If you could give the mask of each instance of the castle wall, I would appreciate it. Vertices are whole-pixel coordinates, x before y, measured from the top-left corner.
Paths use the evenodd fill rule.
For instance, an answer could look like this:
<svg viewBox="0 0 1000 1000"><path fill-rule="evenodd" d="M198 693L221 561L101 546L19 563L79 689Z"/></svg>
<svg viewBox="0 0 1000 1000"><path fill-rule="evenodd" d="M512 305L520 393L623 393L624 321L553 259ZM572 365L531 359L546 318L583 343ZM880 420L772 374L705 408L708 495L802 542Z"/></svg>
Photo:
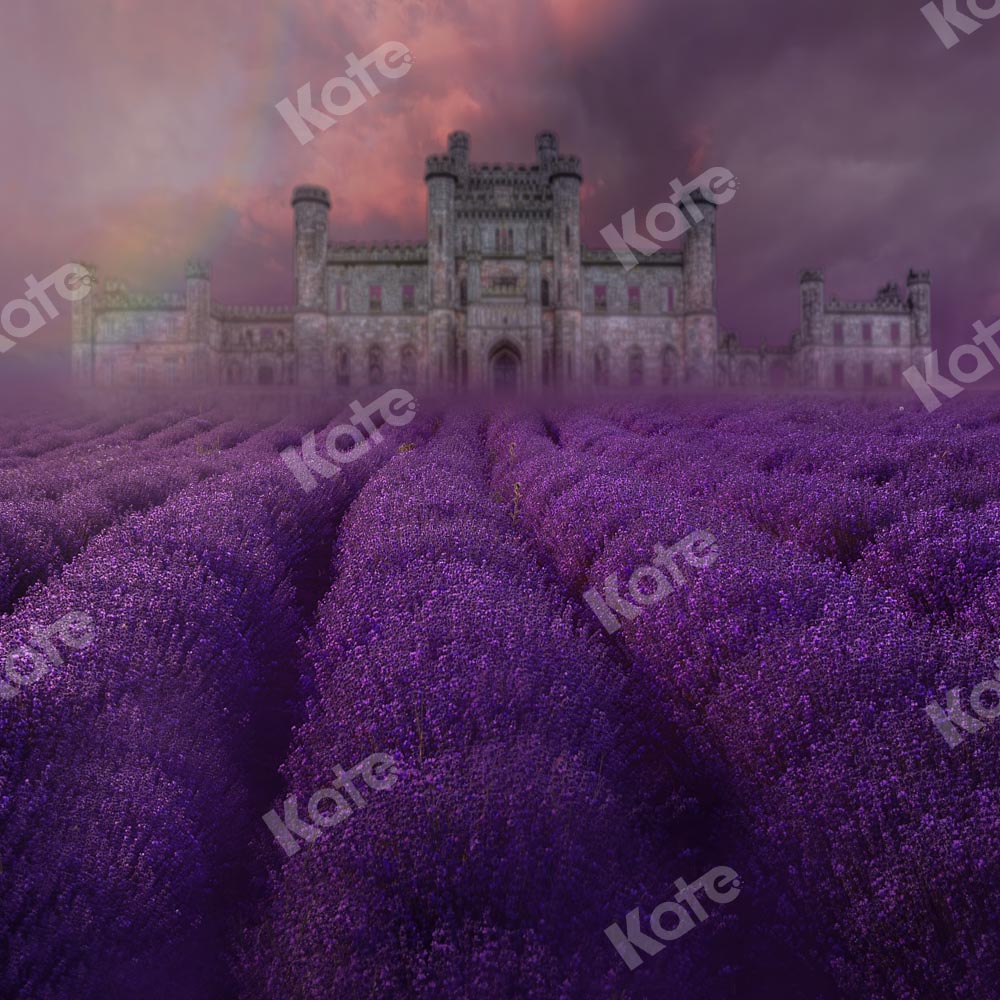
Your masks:
<svg viewBox="0 0 1000 1000"><path fill-rule="evenodd" d="M680 250L659 250L626 272L610 248L584 248L580 239L580 162L560 153L554 133L538 134L534 164L472 164L467 133L451 133L447 153L427 157L427 241L419 243L330 243L328 191L308 184L293 191L295 302L283 307L225 307L212 301L210 271L206 262L190 261L183 295L135 296L113 281L73 307L73 372L79 381L106 384L162 382L360 387L393 384L483 389L502 376L523 389L547 386L783 385L793 383L849 388L898 384L900 373L930 350L930 276L911 270L905 300L896 285L887 285L871 303L826 302L821 272L804 272L801 285L801 325L788 348L742 349L734 335L719 335L716 292L716 207L696 192L683 205L691 223Z"/></svg>

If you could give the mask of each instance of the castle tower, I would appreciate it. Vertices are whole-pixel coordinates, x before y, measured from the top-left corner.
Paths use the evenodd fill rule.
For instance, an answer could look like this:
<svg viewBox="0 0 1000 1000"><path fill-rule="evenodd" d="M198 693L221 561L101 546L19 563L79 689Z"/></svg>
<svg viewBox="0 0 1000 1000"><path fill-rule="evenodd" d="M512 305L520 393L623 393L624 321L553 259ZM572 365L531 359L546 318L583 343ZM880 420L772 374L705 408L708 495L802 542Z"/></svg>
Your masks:
<svg viewBox="0 0 1000 1000"><path fill-rule="evenodd" d="M825 289L823 272L816 270L804 270L800 279L800 327L796 345L796 376L802 385L819 385L825 377L830 382L833 378L824 337ZM821 376L821 369L825 370L825 376Z"/></svg>
<svg viewBox="0 0 1000 1000"><path fill-rule="evenodd" d="M558 137L553 132L541 132L536 138L536 148L540 168L549 171L549 181L553 196L553 250L555 282L554 382L570 385L583 377L582 347L580 208L581 167L579 157L558 155Z"/></svg>
<svg viewBox="0 0 1000 1000"><path fill-rule="evenodd" d="M90 293L83 298L71 301L72 378L80 384L91 385L95 380L95 339L94 306L97 295L97 269L95 265L80 262L79 266L85 269L89 277Z"/></svg>
<svg viewBox="0 0 1000 1000"><path fill-rule="evenodd" d="M907 284L909 295L909 303L912 315L913 341L913 363L916 363L929 352L931 345L931 280L929 271L916 271L911 269L908 275Z"/></svg>
<svg viewBox="0 0 1000 1000"><path fill-rule="evenodd" d="M817 270L804 270L800 280L800 298L801 316L800 321L801 341L802 345L821 345L823 338L823 319L825 307L824 277L822 272Z"/></svg>
<svg viewBox="0 0 1000 1000"><path fill-rule="evenodd" d="M682 199L681 206L692 224L686 235L683 252L682 281L684 308L683 328L688 382L706 387L715 383L718 340L716 293L716 206L699 189L691 193L688 199Z"/></svg>
<svg viewBox="0 0 1000 1000"><path fill-rule="evenodd" d="M455 304L457 296L455 254L455 193L460 171L464 170L469 152L468 136L464 133L452 133L449 137L449 155L430 155L426 161L429 305L425 354L427 366L426 377L432 382L455 385L458 374Z"/></svg>
<svg viewBox="0 0 1000 1000"><path fill-rule="evenodd" d="M210 262L193 258L187 261L186 270L186 335L188 342L192 344L191 373L195 380L201 382L208 378L208 353L211 318L211 303Z"/></svg>
<svg viewBox="0 0 1000 1000"><path fill-rule="evenodd" d="M330 200L328 190L317 186L299 186L294 189L292 199L295 222L295 248L294 271L296 301L294 323L294 335L298 358L298 382L305 385L321 385L324 381L324 371L328 324L327 320L328 306L326 290L326 265Z"/></svg>

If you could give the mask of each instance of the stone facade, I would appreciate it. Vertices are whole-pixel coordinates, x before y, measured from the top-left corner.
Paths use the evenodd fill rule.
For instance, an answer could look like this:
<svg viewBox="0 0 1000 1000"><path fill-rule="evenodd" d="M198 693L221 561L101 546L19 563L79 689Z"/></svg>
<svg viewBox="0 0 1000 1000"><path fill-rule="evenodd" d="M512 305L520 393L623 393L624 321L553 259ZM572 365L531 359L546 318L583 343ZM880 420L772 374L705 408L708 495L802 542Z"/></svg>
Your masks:
<svg viewBox="0 0 1000 1000"><path fill-rule="evenodd" d="M197 383L355 387L370 385L524 390L546 387L706 386L791 384L855 387L900 384L900 371L930 350L930 283L928 274L911 272L905 302L895 284L884 287L872 303L825 302L822 275L811 270L802 276L802 326L787 348L743 349L732 334L719 335L716 305L716 206L695 191L690 224L682 249L656 251L626 273L612 250L583 247L580 234L580 160L560 153L555 133L537 135L535 162L528 164L472 164L467 133L450 134L447 152L426 159L427 242L341 243L329 240L330 197L324 188L302 185L293 191L295 304L287 307L226 307L212 301L208 264L190 261L184 295L132 295L117 281L100 285L96 269L89 265L96 291L73 307L73 374L87 384Z"/></svg>

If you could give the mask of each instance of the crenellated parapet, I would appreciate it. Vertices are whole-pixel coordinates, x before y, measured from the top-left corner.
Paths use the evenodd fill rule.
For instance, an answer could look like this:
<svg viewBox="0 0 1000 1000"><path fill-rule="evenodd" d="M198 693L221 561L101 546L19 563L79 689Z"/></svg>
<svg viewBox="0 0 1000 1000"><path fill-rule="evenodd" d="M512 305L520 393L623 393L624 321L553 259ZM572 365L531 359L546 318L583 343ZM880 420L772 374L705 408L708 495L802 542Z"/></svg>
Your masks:
<svg viewBox="0 0 1000 1000"><path fill-rule="evenodd" d="M221 321L243 321L266 320L277 322L292 322L294 318L294 309L288 306L276 305L253 305L229 306L213 305L212 318Z"/></svg>
<svg viewBox="0 0 1000 1000"><path fill-rule="evenodd" d="M211 276L211 264L209 260L200 258L190 258L186 263L186 276L188 279L209 280Z"/></svg>
<svg viewBox="0 0 1000 1000"><path fill-rule="evenodd" d="M383 241L360 243L347 241L328 244L327 264L387 263L426 264L428 257L428 246L426 241Z"/></svg>
<svg viewBox="0 0 1000 1000"><path fill-rule="evenodd" d="M183 310L187 307L186 296L182 293L169 292L158 294L149 294L129 291L126 285L118 280L110 279L105 282L95 298L94 307L96 311L125 310L163 310L178 309Z"/></svg>

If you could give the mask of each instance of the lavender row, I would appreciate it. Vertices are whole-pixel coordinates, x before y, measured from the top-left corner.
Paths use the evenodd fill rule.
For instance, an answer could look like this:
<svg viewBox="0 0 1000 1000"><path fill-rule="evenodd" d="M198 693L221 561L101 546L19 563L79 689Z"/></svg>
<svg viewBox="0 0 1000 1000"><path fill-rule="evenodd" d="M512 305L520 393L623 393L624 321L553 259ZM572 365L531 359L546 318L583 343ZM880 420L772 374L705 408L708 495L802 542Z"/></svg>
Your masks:
<svg viewBox="0 0 1000 1000"><path fill-rule="evenodd" d="M845 991L866 990L877 996L916 996L932 967L962 996L982 991L998 960L981 918L996 914L997 893L982 891L973 874L994 855L996 782L987 745L976 746L961 760L949 755L925 713L928 696L953 682L972 686L983 677L983 650L995 636L955 631L878 591L861 573L854 579L748 527L712 496L686 489L685 469L677 468L671 496L633 472L642 454L618 467L617 484L583 448L557 448L544 427L498 422L490 436L495 455L513 449L514 460L495 464L495 482L502 491L519 482L523 515L572 586L600 585L610 572L626 578L659 536L676 537L690 527L693 510L716 537L725 569L692 582L684 592L646 612L617 636L646 675L661 682L663 704L684 716L693 756L700 748L756 833L764 856L795 873L788 890L803 914L822 909L827 925L810 921L811 951ZM979 521L985 547L996 546L995 516ZM711 456L694 451L689 460L695 471ZM555 434L562 444L572 437L561 425Z"/></svg>
<svg viewBox="0 0 1000 1000"><path fill-rule="evenodd" d="M0 904L3 994L48 997L105 995L180 996L224 995L231 988L226 949L237 906L245 906L252 882L257 817L251 796L273 775L298 698L296 642L325 568L340 512L383 456L374 452L310 495L304 494L268 443L245 467L187 489L152 512L134 516L96 539L50 586L32 593L0 627L0 647L9 650L31 641L30 630L76 612L93 621L93 640L0 705L0 853L6 886Z"/></svg>

